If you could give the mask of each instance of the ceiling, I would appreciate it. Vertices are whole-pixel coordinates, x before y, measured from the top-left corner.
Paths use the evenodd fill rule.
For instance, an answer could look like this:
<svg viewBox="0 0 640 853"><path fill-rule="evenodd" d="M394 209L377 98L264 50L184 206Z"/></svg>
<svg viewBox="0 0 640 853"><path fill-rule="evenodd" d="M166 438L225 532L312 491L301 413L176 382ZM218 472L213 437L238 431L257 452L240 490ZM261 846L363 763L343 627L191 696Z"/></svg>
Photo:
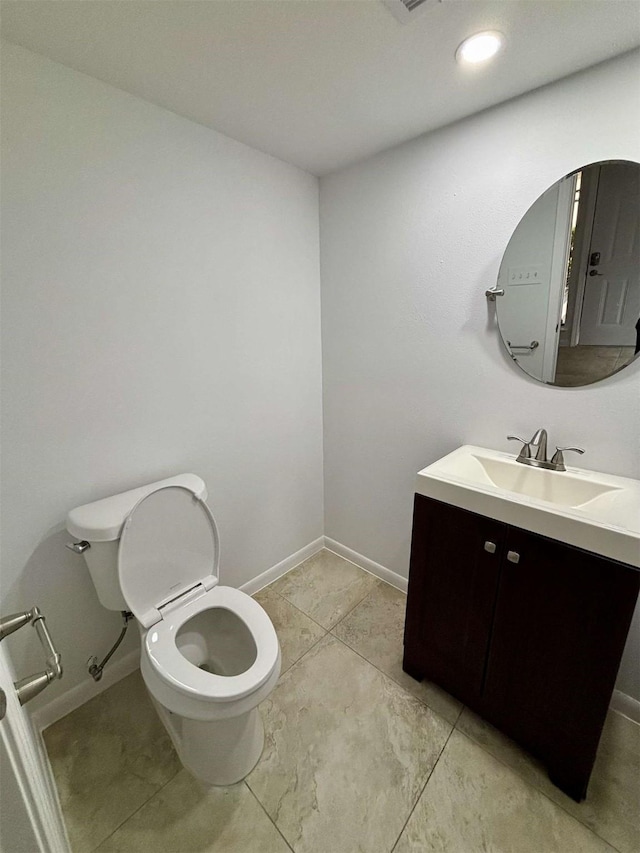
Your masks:
<svg viewBox="0 0 640 853"><path fill-rule="evenodd" d="M421 10L404 25L378 0L79 0L3 0L2 5L2 35L9 40L321 176L374 153L626 51L640 44L640 7L637 0L448 0ZM483 29L498 29L507 36L506 49L487 67L461 68L454 60L455 49L466 36Z"/></svg>

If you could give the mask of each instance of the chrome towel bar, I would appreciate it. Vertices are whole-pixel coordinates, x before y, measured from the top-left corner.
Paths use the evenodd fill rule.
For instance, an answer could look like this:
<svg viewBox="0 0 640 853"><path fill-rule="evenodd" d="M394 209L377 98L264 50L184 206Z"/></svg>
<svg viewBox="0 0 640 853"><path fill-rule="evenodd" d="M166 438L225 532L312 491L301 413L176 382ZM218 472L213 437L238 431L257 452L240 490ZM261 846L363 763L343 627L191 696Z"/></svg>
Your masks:
<svg viewBox="0 0 640 853"><path fill-rule="evenodd" d="M511 350L516 349L522 349L532 351L539 347L539 342L536 340L532 340L530 344L519 345L513 344L509 341L507 341L507 345Z"/></svg>
<svg viewBox="0 0 640 853"><path fill-rule="evenodd" d="M56 650L43 615L38 607L34 606L31 610L16 613L0 619L0 640L28 624L33 625L46 655L46 670L16 681L14 684L21 706L44 690L51 681L62 678L63 672L61 656Z"/></svg>

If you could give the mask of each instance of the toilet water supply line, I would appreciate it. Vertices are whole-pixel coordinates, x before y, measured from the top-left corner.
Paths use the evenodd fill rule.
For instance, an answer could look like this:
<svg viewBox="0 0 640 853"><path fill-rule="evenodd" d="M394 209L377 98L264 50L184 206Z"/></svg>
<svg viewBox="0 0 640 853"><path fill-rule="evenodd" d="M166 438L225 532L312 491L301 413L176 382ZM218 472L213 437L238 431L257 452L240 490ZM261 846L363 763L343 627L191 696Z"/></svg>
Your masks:
<svg viewBox="0 0 640 853"><path fill-rule="evenodd" d="M133 618L133 613L123 610L121 613L123 620L123 627L119 636L114 644L100 664L97 663L97 656L92 656L87 662L88 672L96 682L101 680L103 670L106 665L121 643L127 631L129 621Z"/></svg>
<svg viewBox="0 0 640 853"><path fill-rule="evenodd" d="M123 640L127 630L128 623L133 617L133 613L122 609L121 613L123 620L123 627L119 636L114 644L100 664L97 663L97 656L92 656L87 662L88 672L96 682L102 679L102 673L104 668ZM88 541L83 540L78 542L73 542L67 543L65 547L76 554L81 555L91 547Z"/></svg>

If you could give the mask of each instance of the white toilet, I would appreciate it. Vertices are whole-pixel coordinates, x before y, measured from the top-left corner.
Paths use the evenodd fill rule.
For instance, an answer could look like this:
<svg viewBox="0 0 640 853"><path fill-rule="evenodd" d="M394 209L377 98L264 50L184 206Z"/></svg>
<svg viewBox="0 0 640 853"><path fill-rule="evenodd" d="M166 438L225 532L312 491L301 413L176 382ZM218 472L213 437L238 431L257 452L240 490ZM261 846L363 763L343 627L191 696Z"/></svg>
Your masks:
<svg viewBox="0 0 640 853"><path fill-rule="evenodd" d="M250 596L236 589L218 585L219 543L215 520L206 503L206 486L199 477L187 473L79 507L67 514L67 530L84 543L84 555L101 603L109 609L133 612L141 632L141 670L146 685L185 768L207 785L228 785L243 779L257 763L263 748L264 733L257 705L271 693L279 677L281 661L278 639L267 613Z"/></svg>

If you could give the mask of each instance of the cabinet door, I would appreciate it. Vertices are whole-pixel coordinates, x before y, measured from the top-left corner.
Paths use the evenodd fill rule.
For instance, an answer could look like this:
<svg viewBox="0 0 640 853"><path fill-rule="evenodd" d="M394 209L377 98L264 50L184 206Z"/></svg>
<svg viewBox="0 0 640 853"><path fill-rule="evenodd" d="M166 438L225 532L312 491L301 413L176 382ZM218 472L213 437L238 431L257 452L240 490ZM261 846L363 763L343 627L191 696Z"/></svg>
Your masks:
<svg viewBox="0 0 640 853"><path fill-rule="evenodd" d="M405 640L404 669L416 678L426 677L436 682L463 701L470 701L481 694L506 528L504 524L416 494L415 500Z"/></svg>
<svg viewBox="0 0 640 853"><path fill-rule="evenodd" d="M547 762L552 780L576 799L584 796L640 585L640 574L629 566L514 528L509 527L496 607L484 695L487 717Z"/></svg>

